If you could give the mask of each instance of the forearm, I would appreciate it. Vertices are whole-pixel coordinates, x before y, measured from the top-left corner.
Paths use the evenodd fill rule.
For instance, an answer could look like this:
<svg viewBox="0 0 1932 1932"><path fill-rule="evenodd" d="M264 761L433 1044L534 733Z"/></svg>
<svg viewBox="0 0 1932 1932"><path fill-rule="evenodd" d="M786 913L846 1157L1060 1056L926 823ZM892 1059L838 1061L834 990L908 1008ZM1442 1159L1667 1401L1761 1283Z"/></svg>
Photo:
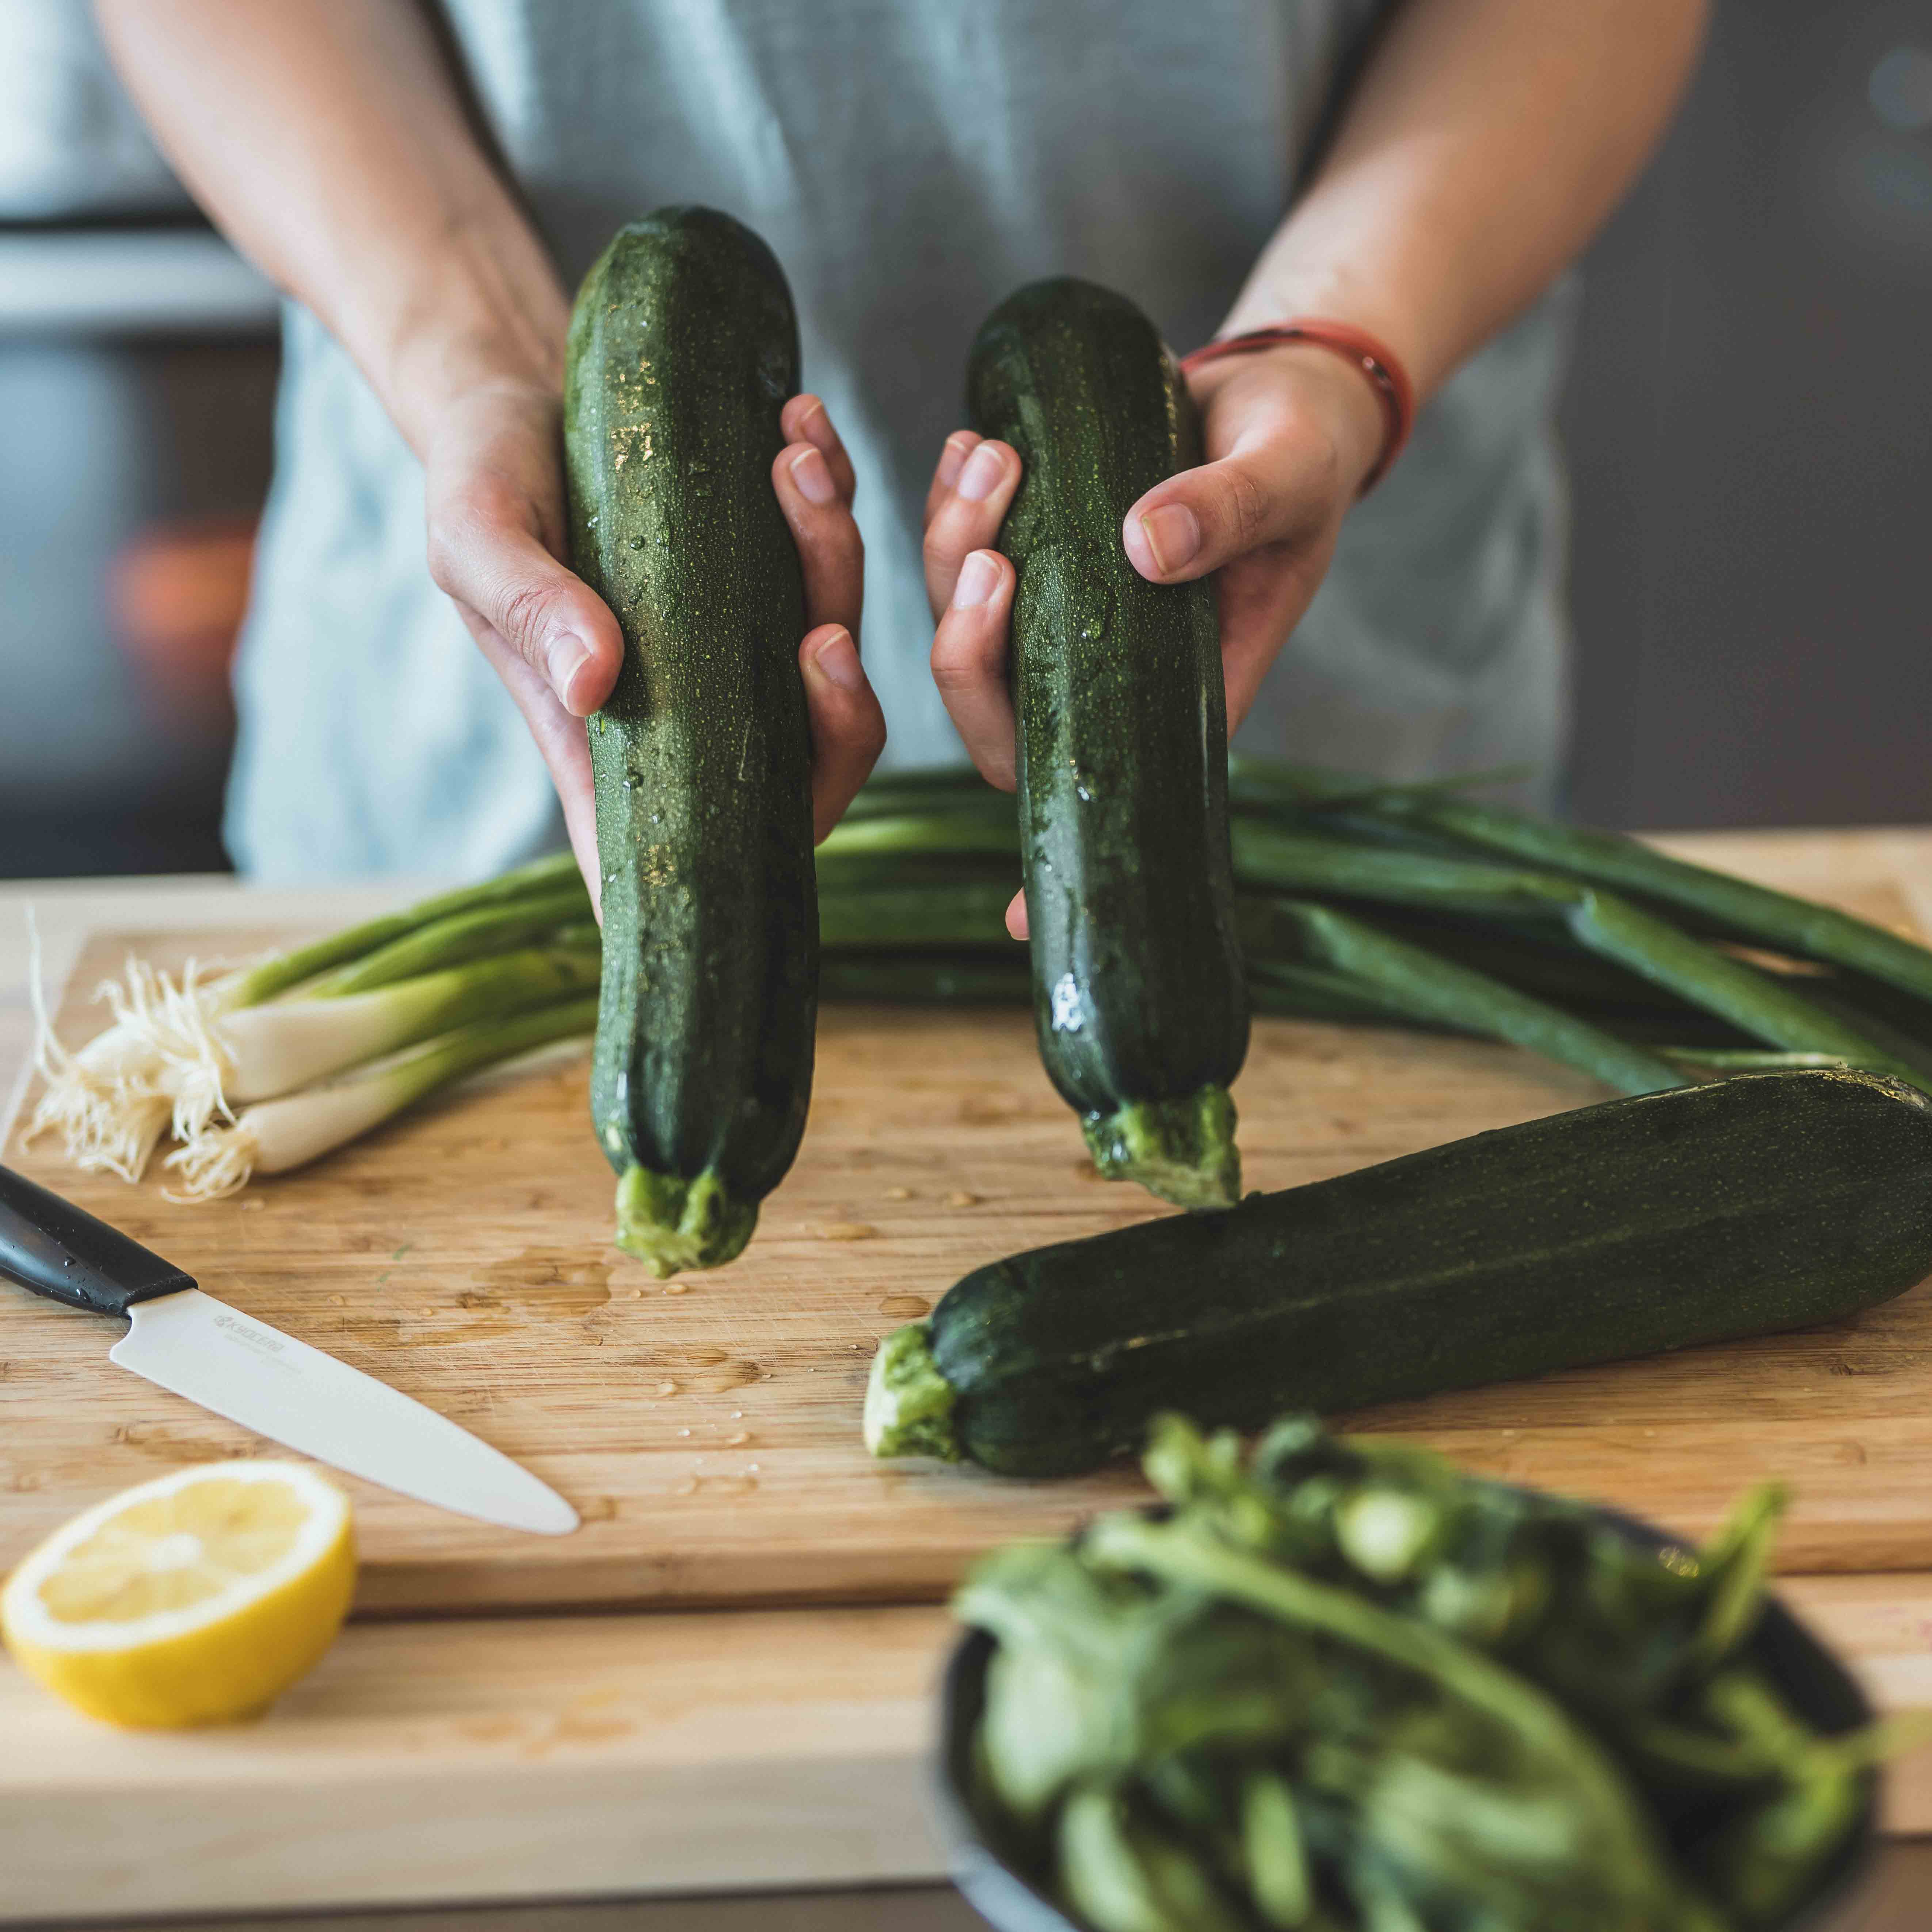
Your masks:
<svg viewBox="0 0 1932 1932"><path fill-rule="evenodd" d="M568 304L544 251L472 135L440 51L411 0L96 0L102 29L121 73L184 182L237 246L281 288L310 308L353 357L412 446L423 451L432 425L453 397L482 382L530 382L554 389L559 380Z"/></svg>
<svg viewBox="0 0 1932 1932"><path fill-rule="evenodd" d="M1222 328L1232 334L1308 314L1346 320L1379 334L1405 361L1420 396L1426 396L1468 355L1535 298L1584 248L1650 154L1694 66L1706 13L1703 0L1406 0L1374 52L1328 154L1258 262Z"/></svg>

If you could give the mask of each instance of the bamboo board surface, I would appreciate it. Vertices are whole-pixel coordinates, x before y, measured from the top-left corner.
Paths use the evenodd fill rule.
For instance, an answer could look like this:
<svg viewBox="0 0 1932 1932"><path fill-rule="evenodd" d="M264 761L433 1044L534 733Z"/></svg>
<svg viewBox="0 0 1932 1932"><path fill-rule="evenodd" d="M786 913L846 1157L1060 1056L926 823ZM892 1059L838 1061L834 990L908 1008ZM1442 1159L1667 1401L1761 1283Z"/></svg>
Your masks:
<svg viewBox="0 0 1932 1932"><path fill-rule="evenodd" d="M355 1482L366 1610L932 1599L978 1550L1015 1534L1046 1534L1138 1488L1129 1471L1070 1484L1012 1484L967 1469L868 1460L856 1430L866 1370L874 1342L982 1260L1165 1211L1090 1174L1073 1120L1046 1084L1024 1016L832 1007L824 1018L812 1118L802 1153L745 1257L728 1269L664 1285L609 1246L611 1179L588 1133L581 1060L505 1077L427 1108L317 1168L198 1209L63 1167L48 1150L8 1142L4 1157L148 1242L219 1296L415 1394L527 1463L578 1504L584 1528L558 1540L491 1531ZM1932 1569L1932 1295L1924 1289L1832 1328L1388 1407L1354 1420L1418 1433L1476 1467L1603 1498L1692 1534L1707 1528L1747 1481L1775 1472L1798 1486L1783 1559L1793 1570ZM1586 1082L1506 1049L1389 1033L1265 1022L1237 1090L1250 1184L1282 1187L1600 1097ZM190 1460L268 1452L260 1439L112 1366L109 1324L14 1293L0 1294L0 1568L86 1502ZM1822 836L1730 842L1745 868L1905 926L1924 880L1924 842ZM82 952L58 1024L72 1042L98 1022L81 997L133 944L159 961L243 946L231 932L216 940L98 934Z"/></svg>
<svg viewBox="0 0 1932 1932"><path fill-rule="evenodd" d="M1 1666L0 1922L310 1907L934 1880L945 1870L927 1805L938 1670L954 1633L938 1609L896 1608L367 1622L350 1626L323 1661L258 1723L180 1734L126 1733L87 1721ZM1932 1576L1796 1579L1787 1600L1852 1666L1880 1708L1898 1713L1932 1706ZM1884 1819L1893 1833L1932 1830L1932 1749L1920 1749L1887 1774ZM790 1927L792 1911L777 1907L763 1922Z"/></svg>

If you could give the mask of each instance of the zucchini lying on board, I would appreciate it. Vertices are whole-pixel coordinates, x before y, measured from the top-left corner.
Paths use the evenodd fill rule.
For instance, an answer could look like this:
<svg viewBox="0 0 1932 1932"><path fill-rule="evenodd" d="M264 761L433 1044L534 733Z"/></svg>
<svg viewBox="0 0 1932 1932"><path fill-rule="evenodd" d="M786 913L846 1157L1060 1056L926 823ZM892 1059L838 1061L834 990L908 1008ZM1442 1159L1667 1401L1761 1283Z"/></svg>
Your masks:
<svg viewBox="0 0 1932 1932"><path fill-rule="evenodd" d="M1145 490L1200 458L1193 404L1154 326L1125 298L1076 279L1026 286L996 309L980 330L970 359L968 400L975 428L1016 448L1025 474L999 538L1018 574L1012 624L1022 854L1037 1034L1048 1075L1082 1120L1096 1167L1189 1208L1230 1207L1240 1191L1229 1087L1246 1054L1249 1014L1235 930L1227 818L1225 710L1216 606L1208 583L1156 586L1138 576L1121 548L1124 515Z"/></svg>
<svg viewBox="0 0 1932 1932"><path fill-rule="evenodd" d="M626 659L610 700L590 724L602 886L603 968L592 1082L592 1120L619 1181L617 1244L662 1274L730 1261L749 1238L761 1200L788 1170L803 1131L813 1062L818 947L806 707L796 654L805 628L800 565L770 482L782 404L797 387L797 325L782 271L759 238L728 216L702 208L670 208L622 229L585 278L571 321L566 374L565 434L573 566L612 608L624 630Z"/></svg>
<svg viewBox="0 0 1932 1932"><path fill-rule="evenodd" d="M950 1289L928 1318L888 1336L874 1361L865 1430L873 1453L964 1457L1016 1476L1071 1474L1136 1448L1156 1414L1180 1408L1210 1425L1252 1428L1286 1408L1322 1412L1833 1320L1896 1295L1932 1271L1932 1102L1900 1081L1848 1070L1762 1073L1603 1104L1474 1137L1203 1216L1176 1216L1033 1251L975 1270Z"/></svg>

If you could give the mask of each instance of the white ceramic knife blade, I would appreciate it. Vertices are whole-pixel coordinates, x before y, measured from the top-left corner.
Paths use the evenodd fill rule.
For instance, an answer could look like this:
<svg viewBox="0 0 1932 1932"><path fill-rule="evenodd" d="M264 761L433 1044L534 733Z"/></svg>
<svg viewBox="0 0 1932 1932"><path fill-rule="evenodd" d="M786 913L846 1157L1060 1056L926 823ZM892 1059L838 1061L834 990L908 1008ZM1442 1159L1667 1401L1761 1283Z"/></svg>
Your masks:
<svg viewBox="0 0 1932 1932"><path fill-rule="evenodd" d="M411 1498L499 1526L547 1534L565 1534L580 1526L572 1506L526 1469L446 1418L382 1382L200 1292L193 1279L122 1233L26 1178L0 1166L0 1274L47 1298L94 1313L127 1316L130 1330L108 1352L116 1364L281 1444Z"/></svg>
<svg viewBox="0 0 1932 1932"><path fill-rule="evenodd" d="M160 1386L308 1456L426 1503L502 1526L547 1534L565 1534L580 1526L577 1513L563 1498L520 1466L449 1420L385 1383L195 1288L134 1304L128 1333L109 1351L110 1360Z"/></svg>

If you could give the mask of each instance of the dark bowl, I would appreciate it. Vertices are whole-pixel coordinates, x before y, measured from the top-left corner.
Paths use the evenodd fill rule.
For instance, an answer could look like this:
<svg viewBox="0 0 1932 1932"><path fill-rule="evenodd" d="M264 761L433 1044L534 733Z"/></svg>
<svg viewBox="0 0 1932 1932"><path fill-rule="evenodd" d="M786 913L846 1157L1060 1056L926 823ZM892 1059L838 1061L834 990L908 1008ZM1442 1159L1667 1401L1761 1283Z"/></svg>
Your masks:
<svg viewBox="0 0 1932 1932"><path fill-rule="evenodd" d="M981 1816L973 1803L972 1749L983 1708L987 1668L997 1642L986 1630L968 1629L950 1656L942 1684L936 1797L938 1820L952 1880L971 1905L998 1932L1085 1932L1010 1863L999 1849L998 1825ZM1801 1717L1826 1736L1852 1730L1872 1720L1874 1712L1862 1690L1842 1665L1781 1603L1768 1598L1745 1648ZM1779 1924L1776 1932L1846 1932L1858 1923L1875 1882L1878 1778L1874 1774L1856 1828L1809 1898ZM1649 1525L1606 1510L1602 1516L1639 1542L1662 1549L1676 1541Z"/></svg>

